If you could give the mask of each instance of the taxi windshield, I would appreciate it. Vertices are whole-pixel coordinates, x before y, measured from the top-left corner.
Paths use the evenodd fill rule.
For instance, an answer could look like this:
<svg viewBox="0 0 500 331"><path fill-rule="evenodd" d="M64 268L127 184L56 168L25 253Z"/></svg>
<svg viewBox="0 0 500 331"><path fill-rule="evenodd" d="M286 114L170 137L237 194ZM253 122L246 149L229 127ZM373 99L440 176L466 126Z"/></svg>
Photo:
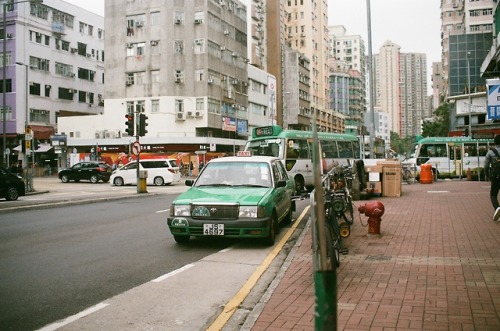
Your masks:
<svg viewBox="0 0 500 331"><path fill-rule="evenodd" d="M204 186L238 186L261 187L271 187L272 183L270 170L268 164L264 162L216 162L208 164L198 178L193 186L197 187Z"/></svg>

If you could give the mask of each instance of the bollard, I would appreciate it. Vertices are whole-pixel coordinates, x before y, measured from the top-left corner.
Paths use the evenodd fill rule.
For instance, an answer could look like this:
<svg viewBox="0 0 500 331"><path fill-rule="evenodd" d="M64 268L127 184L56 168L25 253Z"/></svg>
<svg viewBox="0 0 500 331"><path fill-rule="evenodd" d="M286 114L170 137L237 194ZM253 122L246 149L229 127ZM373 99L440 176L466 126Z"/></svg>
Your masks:
<svg viewBox="0 0 500 331"><path fill-rule="evenodd" d="M380 229L381 217L384 213L385 209L383 204L379 201L370 201L358 207L358 211L362 214L364 214L369 217L368 220L368 235L380 235Z"/></svg>

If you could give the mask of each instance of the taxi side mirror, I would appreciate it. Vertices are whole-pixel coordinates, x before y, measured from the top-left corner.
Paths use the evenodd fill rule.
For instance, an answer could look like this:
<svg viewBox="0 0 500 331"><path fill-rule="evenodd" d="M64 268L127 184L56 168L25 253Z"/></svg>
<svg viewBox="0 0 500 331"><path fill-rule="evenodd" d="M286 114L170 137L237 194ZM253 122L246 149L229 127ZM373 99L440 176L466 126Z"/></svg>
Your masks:
<svg viewBox="0 0 500 331"><path fill-rule="evenodd" d="M279 180L278 182L277 180L276 187L285 187L287 182L284 180Z"/></svg>

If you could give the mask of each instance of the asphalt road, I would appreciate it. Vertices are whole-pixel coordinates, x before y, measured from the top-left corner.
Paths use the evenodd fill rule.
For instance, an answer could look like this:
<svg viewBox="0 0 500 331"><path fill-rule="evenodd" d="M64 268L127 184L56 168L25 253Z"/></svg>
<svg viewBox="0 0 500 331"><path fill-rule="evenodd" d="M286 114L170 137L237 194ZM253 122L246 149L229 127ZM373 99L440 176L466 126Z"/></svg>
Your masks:
<svg viewBox="0 0 500 331"><path fill-rule="evenodd" d="M270 248L251 242L236 242L232 240L191 240L189 245L177 245L166 227L166 218L170 202L186 188L181 184L168 187L148 187L148 194L137 194L134 187L114 187L107 184L63 184L50 178L43 187L46 193L24 197L17 201L0 204L0 317L0 330L34 330L76 314L101 302L110 302L122 312L133 300L126 296L132 291L138 291L145 296L137 304L142 307L154 297L169 307L161 310L167 317L162 323L173 323L178 330L198 329L217 314L218 308L230 299L263 260ZM96 321L101 317L119 330L130 324L129 318L140 324L142 317L133 317L129 312L125 318L109 308L96 315ZM88 319L65 326L65 330L102 328L102 321L94 326ZM162 279L161 285L169 294L158 298L149 292L151 280ZM163 280L164 275L195 265L190 272L185 272L180 279ZM185 316L177 311L179 306L188 307L192 305L201 307L193 314L187 310ZM189 286L175 282L191 279ZM168 297L177 291L183 294ZM133 299L142 297L135 292ZM131 310L137 313L138 307Z"/></svg>

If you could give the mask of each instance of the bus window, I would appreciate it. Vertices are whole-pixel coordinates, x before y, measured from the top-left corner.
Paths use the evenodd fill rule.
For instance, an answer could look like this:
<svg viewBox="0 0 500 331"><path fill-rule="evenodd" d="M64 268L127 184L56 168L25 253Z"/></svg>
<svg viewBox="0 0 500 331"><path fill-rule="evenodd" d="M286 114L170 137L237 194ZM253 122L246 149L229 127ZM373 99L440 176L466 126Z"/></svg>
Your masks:
<svg viewBox="0 0 500 331"><path fill-rule="evenodd" d="M282 139L265 139L252 141L247 142L246 150L251 151L252 155L281 157L280 152L283 145L282 143Z"/></svg>
<svg viewBox="0 0 500 331"><path fill-rule="evenodd" d="M447 157L447 148L446 144L436 144L435 147L435 157Z"/></svg>
<svg viewBox="0 0 500 331"><path fill-rule="evenodd" d="M479 146L479 156L484 156L482 157L486 156L486 155L488 151L488 147L487 143L480 143Z"/></svg>
<svg viewBox="0 0 500 331"><path fill-rule="evenodd" d="M337 143L336 141L328 140L325 140L321 141L321 149L323 153L323 157L329 159L334 159L338 158L338 154Z"/></svg>
<svg viewBox="0 0 500 331"><path fill-rule="evenodd" d="M477 156L478 155L477 152L476 144L474 143L470 144L464 144L464 155L466 155L469 157Z"/></svg>
<svg viewBox="0 0 500 331"><path fill-rule="evenodd" d="M294 139L296 140L289 139L287 145L287 158L294 159L310 159L309 150L309 146L306 139Z"/></svg>
<svg viewBox="0 0 500 331"><path fill-rule="evenodd" d="M357 142L352 142L353 151L354 153L354 157L355 159L359 159L360 157L360 147L358 142L356 141Z"/></svg>
<svg viewBox="0 0 500 331"><path fill-rule="evenodd" d="M350 141L338 141L339 157L340 158L353 158L354 156L353 149L352 145Z"/></svg>

